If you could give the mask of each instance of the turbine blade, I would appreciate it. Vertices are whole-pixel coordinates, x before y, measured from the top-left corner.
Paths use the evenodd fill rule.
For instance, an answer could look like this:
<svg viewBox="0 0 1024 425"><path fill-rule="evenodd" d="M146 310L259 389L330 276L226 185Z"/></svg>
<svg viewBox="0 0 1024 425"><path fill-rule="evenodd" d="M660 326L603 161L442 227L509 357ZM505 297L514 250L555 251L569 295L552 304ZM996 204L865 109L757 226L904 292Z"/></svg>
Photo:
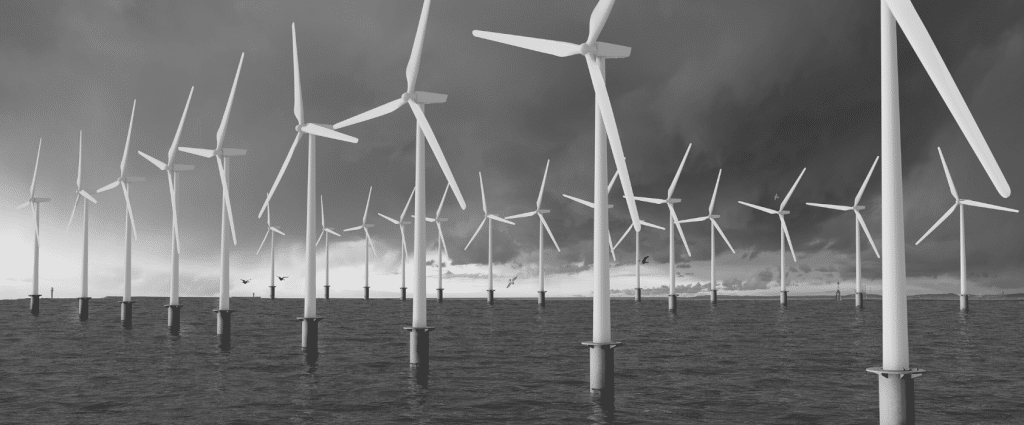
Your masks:
<svg viewBox="0 0 1024 425"><path fill-rule="evenodd" d="M425 28L427 22L430 5L430 0L425 0L421 9L421 14L418 23L412 49L406 69L407 85L407 92L414 91L418 75L422 53Z"/></svg>
<svg viewBox="0 0 1024 425"><path fill-rule="evenodd" d="M138 154L161 170L165 170L168 165L147 154L141 151L137 151Z"/></svg>
<svg viewBox="0 0 1024 425"><path fill-rule="evenodd" d="M363 230L368 243L369 243L370 247L373 252L375 257L379 256L378 255L371 237L369 233L367 228L364 227Z"/></svg>
<svg viewBox="0 0 1024 425"><path fill-rule="evenodd" d="M612 242L611 236L609 231L608 236L608 243L612 260L613 262L618 260L617 259L615 253L614 246Z"/></svg>
<svg viewBox="0 0 1024 425"><path fill-rule="evenodd" d="M680 163L676 173L670 186L668 190L666 198L671 198L677 185L678 181L687 158L690 151L692 147L692 143L690 143L685 151L684 156Z"/></svg>
<svg viewBox="0 0 1024 425"><path fill-rule="evenodd" d="M227 179L226 169L221 159L217 158L217 163L222 185L223 195L223 201L227 212L230 229L231 231L233 244L237 246L237 240L234 222L233 219L233 213L230 200L229 183Z"/></svg>
<svg viewBox="0 0 1024 425"><path fill-rule="evenodd" d="M234 99L236 91L238 80L244 59L245 54L244 51L241 55L229 96L222 118L221 122L216 133L217 150L223 147L225 140L226 127L228 122Z"/></svg>
<svg viewBox="0 0 1024 425"><path fill-rule="evenodd" d="M857 195L854 201L854 205L859 205L861 199L865 191L867 185L879 160L880 156L876 156L876 157Z"/></svg>
<svg viewBox="0 0 1024 425"><path fill-rule="evenodd" d="M81 199L82 198L80 194L76 196L76 197L71 215L69 219L68 223L66 227L66 231L68 231L69 230L72 223L76 214L78 204Z"/></svg>
<svg viewBox="0 0 1024 425"><path fill-rule="evenodd" d="M594 206L596 205L591 202L580 199L569 195L563 194L563 196L591 208L597 208Z"/></svg>
<svg viewBox="0 0 1024 425"><path fill-rule="evenodd" d="M843 206L831 204L825 204L808 202L807 205L816 207L823 208L831 209L841 211L847 211L855 209L850 206Z"/></svg>
<svg viewBox="0 0 1024 425"><path fill-rule="evenodd" d="M699 217L676 221L676 223L681 224L699 222L709 219L708 215L703 217Z"/></svg>
<svg viewBox="0 0 1024 425"><path fill-rule="evenodd" d="M405 99L399 98L352 117L337 123L333 125L333 129L336 130L379 117L395 111L405 103Z"/></svg>
<svg viewBox="0 0 1024 425"><path fill-rule="evenodd" d="M23 209L30 206L33 203L30 201L28 201L24 203L17 206L16 209Z"/></svg>
<svg viewBox="0 0 1024 425"><path fill-rule="evenodd" d="M279 184L282 178L284 173L288 166L298 143L303 133L298 131L292 144L277 176L257 217L262 217L263 213L269 208L269 203Z"/></svg>
<svg viewBox="0 0 1024 425"><path fill-rule="evenodd" d="M579 45L566 42L530 37L499 33L487 31L475 30L471 33L476 37L500 43L560 57L565 57L581 53Z"/></svg>
<svg viewBox="0 0 1024 425"><path fill-rule="evenodd" d="M642 226L645 226L661 230L665 230L665 228L658 225L653 224L642 220L641 223Z"/></svg>
<svg viewBox="0 0 1024 425"><path fill-rule="evenodd" d="M397 224L401 223L399 221L389 217L381 213L378 213L378 215L384 218L390 222L397 225Z"/></svg>
<svg viewBox="0 0 1024 425"><path fill-rule="evenodd" d="M806 166L801 172L791 188L787 195L783 200L779 208L780 211L784 209L795 189L797 185L806 171Z"/></svg>
<svg viewBox="0 0 1024 425"><path fill-rule="evenodd" d="M770 214L778 214L778 211L775 211L767 208L752 204L741 201L738 201L738 203Z"/></svg>
<svg viewBox="0 0 1024 425"><path fill-rule="evenodd" d="M719 187L720 179L722 173L722 169L720 169L718 175L716 179L716 183L711 200L709 204L709 208L708 211L709 215L712 214L713 208L714 207L717 194L717 191Z"/></svg>
<svg viewBox="0 0 1024 425"><path fill-rule="evenodd" d="M175 248L180 255L180 234L178 228L178 218L176 201L175 190L175 183L173 179L173 171L166 171L170 196L172 213L172 232L174 233L175 243Z"/></svg>
<svg viewBox="0 0 1024 425"><path fill-rule="evenodd" d="M435 217L439 218L440 217L440 213L444 204L447 194L448 193L450 189L450 185L446 185L446 187L440 202L439 201L438 207L435 213Z"/></svg>
<svg viewBox="0 0 1024 425"><path fill-rule="evenodd" d="M408 102L416 118L419 126L426 137L426 139L435 157L451 188L452 192L456 197L461 208L465 210L466 204L448 163L432 129L423 111L422 106L411 101Z"/></svg>
<svg viewBox="0 0 1024 425"><path fill-rule="evenodd" d="M498 216L494 215L488 215L488 217L494 220L502 222L507 224L514 225L516 224L513 222Z"/></svg>
<svg viewBox="0 0 1024 425"><path fill-rule="evenodd" d="M511 220L521 218L529 217L535 214L537 214L537 211L530 211L532 212L528 212L505 217L506 219Z"/></svg>
<svg viewBox="0 0 1024 425"><path fill-rule="evenodd" d="M667 202L666 200L647 197L642 197L638 196L634 198L636 201L648 203L653 204L666 204Z"/></svg>
<svg viewBox="0 0 1024 425"><path fill-rule="evenodd" d="M602 121L606 130L614 161L616 165L634 230L639 231L640 221L621 141L603 75L597 62L592 56L588 54L586 60L600 111ZM607 7L611 8L611 0L607 2Z"/></svg>
<svg viewBox="0 0 1024 425"><path fill-rule="evenodd" d="M197 148L183 147L179 147L178 150L188 153L207 158L212 158L215 154L214 150Z"/></svg>
<svg viewBox="0 0 1024 425"><path fill-rule="evenodd" d="M880 258L880 255L868 229L867 225L859 211L855 211L856 217L859 224L866 235L869 242L873 250L876 255L876 258Z"/></svg>
<svg viewBox="0 0 1024 425"><path fill-rule="evenodd" d="M920 238L915 243L915 245L918 245L929 235L942 223L954 212L958 206L958 203L954 203L947 211L947 212L942 215L939 220L935 222L931 228Z"/></svg>
<svg viewBox="0 0 1024 425"><path fill-rule="evenodd" d="M911 2L907 0L887 0L888 5L894 16L946 104L1000 195L1006 198L1012 193L1008 183L999 167L975 120L940 55L933 41Z"/></svg>
<svg viewBox="0 0 1024 425"><path fill-rule="evenodd" d="M340 237L341 235L329 228L325 229L324 231L327 233Z"/></svg>
<svg viewBox="0 0 1024 425"><path fill-rule="evenodd" d="M406 257L408 257L408 249L406 241L406 238L404 230L404 226L400 226L400 230L402 241L402 248L405 253Z"/></svg>
<svg viewBox="0 0 1024 425"><path fill-rule="evenodd" d="M726 243L728 247L729 247L731 252L735 254L735 250L733 248L731 244L720 227L717 223L717 221L711 218L711 222L713 226L717 231L718 233Z"/></svg>
<svg viewBox="0 0 1024 425"><path fill-rule="evenodd" d="M482 228L489 218L485 216L469 241L464 249L464 250L468 250L468 248L475 239L475 238L479 233Z"/></svg>
<svg viewBox="0 0 1024 425"><path fill-rule="evenodd" d="M97 190L97 193L101 193L112 189L116 187L121 184L121 180L115 180L115 181L108 184L102 187Z"/></svg>
<svg viewBox="0 0 1024 425"><path fill-rule="evenodd" d="M547 177L550 164L550 159L548 159L546 163L545 170L543 175L542 182L538 195L536 203L536 207L539 211L541 205L542 195L543 197L544 190L546 183L546 177Z"/></svg>
<svg viewBox="0 0 1024 425"><path fill-rule="evenodd" d="M437 223L437 228L440 240L441 240L441 244L444 250L444 255L449 258L451 258L449 254L448 249L446 244L446 240L443 235L443 233L441 229L440 222Z"/></svg>
<svg viewBox="0 0 1024 425"><path fill-rule="evenodd" d="M792 255L794 262L797 261L795 253L788 230L788 226L787 226L783 216L779 216L781 224L782 231L784 235L788 246Z"/></svg>
<svg viewBox="0 0 1024 425"><path fill-rule="evenodd" d="M957 192L947 165L941 150L941 147L937 147L939 154L940 158L950 191L955 200L960 200Z"/></svg>
<svg viewBox="0 0 1024 425"><path fill-rule="evenodd" d="M358 139L352 136L338 132L324 125L312 123L308 123L301 127L302 131L306 133L331 139L341 141L352 143L358 143Z"/></svg>
<svg viewBox="0 0 1024 425"><path fill-rule="evenodd" d="M42 141L41 137L39 143L37 150L37 154L33 171L33 175L32 180L30 186L30 197L34 197L34 192L36 183L38 167L40 159L41 153Z"/></svg>
<svg viewBox="0 0 1024 425"><path fill-rule="evenodd" d="M256 250L256 255L258 256L262 249L262 248L267 240L271 233L271 231L268 227L268 229L258 248L257 252Z"/></svg>
<svg viewBox="0 0 1024 425"><path fill-rule="evenodd" d="M131 206L128 187L122 183L121 186L123 194L125 199L126 205L126 209L128 213L129 219L131 226L133 236L136 241L138 239L136 226L134 218L133 210Z"/></svg>
<svg viewBox="0 0 1024 425"><path fill-rule="evenodd" d="M972 206L984 208L1009 212L1018 213L1020 212L1016 209L989 204L976 201L968 200L961 201L962 204Z"/></svg>
<svg viewBox="0 0 1024 425"><path fill-rule="evenodd" d="M683 231L673 206L670 205L670 220L674 223L675 227L681 238L688 256L692 258L692 255Z"/></svg>
<svg viewBox="0 0 1024 425"><path fill-rule="evenodd" d="M323 201L323 197L321 194L320 199L320 206L321 226L322 228L326 228L325 222L324 205Z"/></svg>
<svg viewBox="0 0 1024 425"><path fill-rule="evenodd" d="M81 190L77 193L79 194L90 201L91 202L95 204L97 203L97 200L86 191L85 190Z"/></svg>
<svg viewBox="0 0 1024 425"><path fill-rule="evenodd" d="M326 231L322 230L319 235L317 240L315 244L315 246L318 246L320 243L325 234L325 232Z"/></svg>
<svg viewBox="0 0 1024 425"><path fill-rule="evenodd" d="M399 217L399 221L404 221L407 211L412 200L415 195L415 187L411 192L406 204L402 211L401 215Z"/></svg>
<svg viewBox="0 0 1024 425"><path fill-rule="evenodd" d="M295 24L293 21L292 26L292 41L293 63L293 92L294 96L293 111L299 125L305 124L303 109L303 105L301 81L299 67L299 62L297 54L297 45Z"/></svg>
<svg viewBox="0 0 1024 425"><path fill-rule="evenodd" d="M482 172L478 172L479 179L481 191L482 201L482 208L485 215L488 213L487 208L485 192L484 186L482 180Z"/></svg>
<svg viewBox="0 0 1024 425"><path fill-rule="evenodd" d="M273 232L283 236L286 236L286 234L277 228L275 227L270 227L270 230L273 231Z"/></svg>
<svg viewBox="0 0 1024 425"><path fill-rule="evenodd" d="M594 9L591 15L589 25L589 33L587 42L588 44L596 42L605 25L612 8L614 4L614 0L600 0Z"/></svg>
<svg viewBox="0 0 1024 425"><path fill-rule="evenodd" d="M121 163L120 164L120 170L122 177L125 173L130 143L132 129L133 127L134 116L136 105L136 100L133 100L133 104L127 135Z"/></svg>
<svg viewBox="0 0 1024 425"><path fill-rule="evenodd" d="M82 190L82 174L83 172L82 167L83 145L83 133L80 129L80 141L79 145L78 166L77 177L76 182L76 186L78 190Z"/></svg>
<svg viewBox="0 0 1024 425"><path fill-rule="evenodd" d="M362 229L363 226L354 226L356 227L352 227L344 229L343 228L343 232L347 232L354 231L361 229Z"/></svg>
<svg viewBox="0 0 1024 425"><path fill-rule="evenodd" d="M619 172L620 171L616 170L610 180L606 191L610 193L615 183L619 176Z"/></svg>
<svg viewBox="0 0 1024 425"><path fill-rule="evenodd" d="M555 246L557 251L560 252L560 248L557 242L554 237L552 232L546 220L542 214L538 214L541 223L547 232L552 242Z"/></svg>
<svg viewBox="0 0 1024 425"><path fill-rule="evenodd" d="M174 164L174 158L177 152L183 127L190 105L191 100L194 90L194 86L191 87L188 98L173 139L172 140L172 144L168 151L167 162L169 164Z"/></svg>
<svg viewBox="0 0 1024 425"><path fill-rule="evenodd" d="M368 213L368 210L370 202L372 195L372 191L373 187L371 185L368 194L367 201L364 210L364 214L362 220L363 226L364 224L365 226Z"/></svg>
<svg viewBox="0 0 1024 425"><path fill-rule="evenodd" d="M622 242L625 238L633 229L632 227L627 227L626 229L618 241L613 245L612 250L614 251Z"/></svg>

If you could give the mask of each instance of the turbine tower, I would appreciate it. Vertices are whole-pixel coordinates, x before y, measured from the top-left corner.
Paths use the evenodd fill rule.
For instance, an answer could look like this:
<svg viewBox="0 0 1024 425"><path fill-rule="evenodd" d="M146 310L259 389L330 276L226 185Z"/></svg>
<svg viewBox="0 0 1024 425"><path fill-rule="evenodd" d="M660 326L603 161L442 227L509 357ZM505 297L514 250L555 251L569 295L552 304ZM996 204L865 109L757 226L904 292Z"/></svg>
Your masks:
<svg viewBox="0 0 1024 425"><path fill-rule="evenodd" d="M635 275L636 279L635 298L636 303L641 301L641 296L640 259L640 244L639 231L634 231L632 227L628 227L620 238L613 247L613 251L620 244L631 231L633 231L635 236ZM665 231L665 227L658 226L642 220L641 221L642 228L645 226Z"/></svg>
<svg viewBox="0 0 1024 425"><path fill-rule="evenodd" d="M282 166L260 211L258 217L262 218L269 205L270 200L275 192L301 138L305 134L309 136L308 143L306 201L305 260L306 266L304 308L303 317L297 319L302 322L302 348L310 355L318 354L318 322L324 318L317 315L316 304L316 258L315 235L316 195L316 151L315 136L325 137L330 139L352 143L357 143L358 139L335 131L322 124L309 123L305 121L301 81L298 61L295 25L293 21L292 26L293 92L293 113L298 123L295 127L296 135Z"/></svg>
<svg viewBox="0 0 1024 425"><path fill-rule="evenodd" d="M942 153L941 148L937 148L950 191L954 199L954 204L947 211L914 245L918 245L952 214L954 210L959 210L959 219L960 287L960 309L963 313L968 311L968 296L967 292L966 259L965 233L964 216L964 205L1016 213L1020 212L1015 209L999 206L966 199L960 198L954 184L946 162Z"/></svg>
<svg viewBox="0 0 1024 425"><path fill-rule="evenodd" d="M440 213L447 195L450 186L447 186L440 201L434 217L427 217L425 221L434 223L436 225L438 236L438 293L437 298L439 303L443 303L443 260L445 256L449 257L445 239L444 240L441 224L449 219L440 217Z"/></svg>
<svg viewBox="0 0 1024 425"><path fill-rule="evenodd" d="M180 237L176 199L177 195L176 184L178 173L182 171L190 171L194 169L194 165L178 164L174 162L183 127L194 90L194 85L190 91L185 107L167 155L167 163L162 162L140 150L138 154L160 169L166 172L170 196L172 217L171 236L171 274L170 291L168 309L168 326L172 334L177 335L180 328L179 273Z"/></svg>
<svg viewBox="0 0 1024 425"><path fill-rule="evenodd" d="M270 274L270 296L271 300L274 300L276 296L276 289L275 280L276 272L275 267L276 258L275 239L273 233L274 233L284 236L286 235L278 228L271 225L271 221L269 207L266 214L267 218L267 231L256 253L258 255L265 243L268 237L270 238L271 265Z"/></svg>
<svg viewBox="0 0 1024 425"><path fill-rule="evenodd" d="M131 252L133 239L138 239L129 193L129 184L146 181L141 177L127 176L126 170L136 103L133 99L133 105L124 149L120 167L120 175L116 180L97 190L98 194L120 186L125 202L125 265L124 290L121 305L121 317L122 327L131 328L133 302L131 297L132 281Z"/></svg>
<svg viewBox="0 0 1024 425"><path fill-rule="evenodd" d="M415 187L409 197L401 214L397 220L381 213L377 214L392 223L399 226L401 237L401 279L402 285L400 289L401 293L401 299L404 303L407 294L406 280L406 260L408 252L405 233L404 229L405 225L410 224L410 222L404 221L410 204L415 194Z"/></svg>
<svg viewBox="0 0 1024 425"><path fill-rule="evenodd" d="M862 228L867 237L869 242L876 255L876 258L880 256L860 211L865 208L860 202L869 181L878 162L879 158L877 156L874 162L858 193L855 198L852 206L845 206L828 204L812 203L806 205L842 211L853 211L855 216L854 224L855 232L855 285L856 289L855 302L856 309L863 309L863 296L861 284L861 250L860 233Z"/></svg>
<svg viewBox="0 0 1024 425"><path fill-rule="evenodd" d="M614 399L614 359L613 349L622 343L613 341L611 335L610 302L610 274L607 254L600 246L608 234L608 220L606 183L607 169L607 156L606 139L611 148L616 167L619 172L634 231L639 231L641 225L622 146L605 80L605 58L628 58L631 48L597 41L614 5L614 0L599 0L590 17L588 38L584 43L578 44L482 31L473 31L474 36L498 42L560 57L582 55L585 59L595 94L595 143L593 195L595 204L593 229L594 257L594 291L593 330L592 341L582 343L590 347L590 392L599 394L606 400Z"/></svg>
<svg viewBox="0 0 1024 425"><path fill-rule="evenodd" d="M645 202L655 204L663 204L668 207L669 219L668 226L675 226L682 240L688 256L691 256L690 250L681 226L677 222L679 220L675 212L673 204L680 202L679 198L673 198L674 191L677 185L680 175L689 153L692 146L692 142L688 147L667 192L666 198L662 199L643 197L636 197L637 201ZM669 231L669 265L668 269L669 281L668 309L673 315L676 311L677 295L675 292L676 267L675 238L671 231ZM639 289L637 292L637 298L639 301Z"/></svg>
<svg viewBox="0 0 1024 425"><path fill-rule="evenodd" d="M36 198L35 193L36 181L42 145L42 138L40 138L36 159L33 171L33 176L29 191L29 199L24 203L17 206L16 209L21 209L31 206L34 214L34 251L33 274L32 294L30 294L30 311L32 315L39 316L39 306L41 294L39 292L39 204L49 202L51 198Z"/></svg>
<svg viewBox="0 0 1024 425"><path fill-rule="evenodd" d="M720 169L709 205L707 216L676 221L677 225L685 223L700 222L705 220L709 220L711 225L710 246L710 300L712 304L717 304L717 283L715 277L715 232L717 232L726 243L732 253L736 252L715 219L721 216L713 213L714 206L722 170Z"/></svg>
<svg viewBox="0 0 1024 425"><path fill-rule="evenodd" d="M784 216L791 212L785 210L785 207L803 175L806 170L806 166L801 172L788 193L780 205L779 210L773 210L741 201L737 201L741 204L755 209L764 212L777 215L780 221L780 272L779 276L780 286L780 304L785 307L788 303L788 291L786 290L785 275L785 252L786 244L788 243L794 262L797 261Z"/></svg>
<svg viewBox="0 0 1024 425"><path fill-rule="evenodd" d="M241 68L244 60L244 51L241 55L234 79L221 122L216 134L216 148L212 150L206 149L182 147L178 150L207 158L214 158L217 165L222 188L220 249L221 259L221 273L218 309L213 311L217 313L217 334L221 336L222 344L229 343L231 331L230 288L230 248L227 241L227 233L229 229L233 245L237 245L237 240L230 197L229 185L230 173L230 157L237 156L244 156L248 150L224 147L226 129L234 99Z"/></svg>
<svg viewBox="0 0 1024 425"><path fill-rule="evenodd" d="M969 109L918 14L910 0L880 0L881 70L881 164L882 186L882 336L882 366L867 369L878 375L880 423L914 423L913 379L922 374L923 370L910 367L905 284L906 275L900 131L897 48L897 22L909 42L999 193L1005 198L1010 196L1011 190Z"/></svg>
<svg viewBox="0 0 1024 425"><path fill-rule="evenodd" d="M330 246L329 239L330 235L341 236L332 228L328 228L325 223L324 204L323 197L321 194L320 201L321 231L316 243L318 246L323 239L325 243L325 294L325 299L330 299L329 292L330 284L329 286L330 258Z"/></svg>
<svg viewBox="0 0 1024 425"><path fill-rule="evenodd" d="M511 220L519 218L525 218L535 215L539 218L538 233L538 272L539 278L538 303L540 307L545 307L546 301L546 294L544 276L544 234L545 230L559 253L560 249L549 226L543 215L551 211L540 207L543 196L550 162L550 158L546 164L545 169L537 199L535 210L528 212L506 217L506 219Z"/></svg>
<svg viewBox="0 0 1024 425"><path fill-rule="evenodd" d="M80 130L78 169L76 184L77 188L74 206L66 229L69 230L75 216L80 199L83 205L83 245L81 295L79 299L79 318L83 321L88 320L89 316L89 300L92 298L88 296L88 270L89 258L88 254L89 242L89 207L88 202L97 203L96 199L84 188L83 181L83 134Z"/></svg>
<svg viewBox="0 0 1024 425"><path fill-rule="evenodd" d="M503 218L488 212L485 193L482 178L482 172L478 172L479 176L482 200L482 209L484 213L484 217L480 224L467 244L464 250L468 250L468 248L485 224L487 224L488 236L488 279L487 300L488 304L493 306L494 302L493 275L493 245L492 222L495 220L515 226L515 223Z"/></svg>
<svg viewBox="0 0 1024 425"><path fill-rule="evenodd" d="M424 0L410 57L405 70L407 85L406 91L397 99L358 115L335 124L333 129L338 129L388 114L398 109L404 104L408 104L416 119L416 147L414 225L413 270L414 292L412 325L404 328L410 332L410 365L416 368L419 378L427 378L426 373L429 369L429 333L433 328L427 326L426 303L426 198L425 177L426 155L424 143L428 144L461 208L465 210L466 204L424 111L425 104L444 103L448 95L416 91L416 86L423 46L425 29L431 1Z"/></svg>
<svg viewBox="0 0 1024 425"><path fill-rule="evenodd" d="M369 300L369 278L370 274L369 267L369 257L371 249L373 250L374 256L378 256L369 233L368 229L374 227L374 225L367 223L367 218L370 201L372 194L372 185L369 190L369 191L362 221L360 226L344 229L344 232L363 230L365 238L364 245L364 256L365 260L364 277L364 300Z"/></svg>

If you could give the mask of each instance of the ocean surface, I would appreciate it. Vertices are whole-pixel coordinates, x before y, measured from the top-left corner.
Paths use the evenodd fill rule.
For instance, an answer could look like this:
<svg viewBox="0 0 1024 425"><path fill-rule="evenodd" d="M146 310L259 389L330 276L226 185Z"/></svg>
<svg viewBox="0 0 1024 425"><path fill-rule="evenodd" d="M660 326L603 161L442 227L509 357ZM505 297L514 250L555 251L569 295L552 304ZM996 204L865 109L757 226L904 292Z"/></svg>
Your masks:
<svg viewBox="0 0 1024 425"><path fill-rule="evenodd" d="M234 298L231 349L219 348L212 298L184 298L181 336L168 335L164 298L136 298L133 330L122 330L116 298L92 299L90 322L78 322L76 299L43 299L41 316L30 316L27 300L0 300L0 423L119 424L494 423L553 424L576 423L650 424L655 423L791 423L858 424L877 423L877 377L864 369L881 365L881 301L867 299L864 311L855 311L852 301L793 299L785 310L774 300L723 300L714 308L704 300L680 300L678 315L668 315L664 296L636 303L630 299L612 299L613 338L626 344L616 349L616 397L613 407L592 401L588 389L588 348L579 343L591 339L591 302L587 299L552 299L542 312L533 300L498 299L490 309L484 299L428 300L431 335L431 368L426 388L409 376L407 333L402 327L410 324L411 301L341 299L319 300L321 346L316 365L308 365L300 347L301 299ZM969 423L1024 424L1024 301L973 301L970 314L960 314L956 301L911 300L908 305L912 365L929 371L916 380L916 416L921 424Z"/></svg>

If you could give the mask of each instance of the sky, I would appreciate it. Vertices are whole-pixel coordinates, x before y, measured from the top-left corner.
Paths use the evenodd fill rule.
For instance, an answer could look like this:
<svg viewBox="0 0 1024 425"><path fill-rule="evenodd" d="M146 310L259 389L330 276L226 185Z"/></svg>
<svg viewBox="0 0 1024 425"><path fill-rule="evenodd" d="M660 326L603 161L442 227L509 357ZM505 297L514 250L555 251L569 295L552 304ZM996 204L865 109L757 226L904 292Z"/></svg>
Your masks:
<svg viewBox="0 0 1024 425"><path fill-rule="evenodd" d="M10 1L0 3L0 258L0 298L24 298L31 290L33 225L30 211L13 209L26 200L38 139L44 139L36 195L54 199L41 207L41 289L54 288L58 297L77 297L80 283L81 219L67 227L74 199L78 131L84 131L85 187L95 189L116 179L133 99L137 102L127 173L148 178L130 193L140 238L133 246L133 294L165 297L169 288L170 204L165 176L136 153L137 149L164 159L191 87L196 87L180 146L211 148L240 55L245 53L226 145L249 150L231 163L231 194L239 242L231 256L234 296L265 295L270 278L268 252L254 254L267 228L257 214L294 137L290 24L296 24L307 121L332 124L394 99L405 90L405 70L420 10L420 1L376 1L197 1L97 2ZM804 166L807 170L792 196L787 217L798 261L787 260L787 281L795 293L825 294L839 281L852 292L854 236L851 215L805 206L806 202L850 204L880 148L879 6L873 1L621 1L615 5L600 40L632 47L631 57L607 60L608 86L636 195L663 198L688 145L693 144L675 195L680 219L704 215L719 168L723 170L715 212L736 253L717 241L716 272L727 293L769 295L778 290L779 252L777 219L738 204L737 200L775 208ZM450 195L441 214L447 218L446 296L485 296L487 252L483 235L464 249L482 217L477 172L482 173L490 212L505 216L533 210L546 160L552 163L542 201L561 252L544 242L549 296L590 295L592 212L562 197L562 193L590 199L593 175L593 91L582 59L553 57L472 37L476 29L583 43L594 0L529 2L437 0L430 11L417 89L448 94L448 102L428 107L427 114L469 206L463 211ZM907 269L910 294L959 292L958 231L955 215L918 246L913 243L953 204L935 147L942 147L961 197L1021 209L1024 172L1016 164L1024 155L1024 1L913 2L1015 193L1006 200L998 195L905 38L898 40ZM371 184L370 223L379 257L371 257L371 285L379 296L397 293L400 263L398 229L375 214L399 214L413 185L415 117L403 108L391 115L344 129L360 143L322 141L317 145L318 191L324 196L327 225L336 229L358 226ZM178 162L197 166L179 177L183 296L216 295L219 275L220 189L214 161L182 153ZM1018 214L967 208L966 222L969 293L1024 292L1024 226ZM301 142L271 205L274 223L288 235L277 239L277 274L290 276L277 290L282 297L302 295L306 144ZM124 200L117 190L96 195L100 203L91 208L90 296L120 295L124 279ZM495 285L501 296L535 296L538 222L531 218L494 226ZM331 241L331 277L335 296L360 295L364 272L363 237L353 231ZM677 246L679 283L688 295L709 279L709 229L704 223L683 226L693 257ZM642 268L642 287L667 285L667 233L644 230L639 251L652 262ZM632 236L616 250L612 286L621 289L635 286ZM873 238L880 244L880 177L876 169L861 204ZM435 160L427 154L427 210L436 210L445 182ZM611 231L616 240L630 223L620 187L612 190ZM864 240L863 269L870 293L879 291L880 263ZM665 206L640 204L641 218L666 226ZM429 227L428 260L437 260L436 233ZM436 268L430 267L428 287L436 286ZM513 276L522 276L510 290L503 284Z"/></svg>

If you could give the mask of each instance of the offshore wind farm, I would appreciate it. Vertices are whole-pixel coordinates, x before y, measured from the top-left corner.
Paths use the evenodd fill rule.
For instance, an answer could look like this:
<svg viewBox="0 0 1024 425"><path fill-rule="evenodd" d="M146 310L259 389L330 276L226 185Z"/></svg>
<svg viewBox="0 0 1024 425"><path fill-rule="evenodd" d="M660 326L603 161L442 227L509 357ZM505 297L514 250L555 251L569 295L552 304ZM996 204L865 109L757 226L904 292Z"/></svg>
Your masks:
<svg viewBox="0 0 1024 425"><path fill-rule="evenodd" d="M305 422L881 423L1024 422L1022 340L1014 331L1024 319L1024 226L1012 188L1024 183L1019 136L1024 130L1024 3L974 1L936 4L910 0L763 2L616 2L612 0L521 2L308 0L290 4L158 2L92 5L58 1L11 4L0 17L0 182L4 231L0 233L0 360L6 420L29 423L100 422ZM306 166L288 173L293 156L306 154ZM959 209L959 227L944 224Z"/></svg>

